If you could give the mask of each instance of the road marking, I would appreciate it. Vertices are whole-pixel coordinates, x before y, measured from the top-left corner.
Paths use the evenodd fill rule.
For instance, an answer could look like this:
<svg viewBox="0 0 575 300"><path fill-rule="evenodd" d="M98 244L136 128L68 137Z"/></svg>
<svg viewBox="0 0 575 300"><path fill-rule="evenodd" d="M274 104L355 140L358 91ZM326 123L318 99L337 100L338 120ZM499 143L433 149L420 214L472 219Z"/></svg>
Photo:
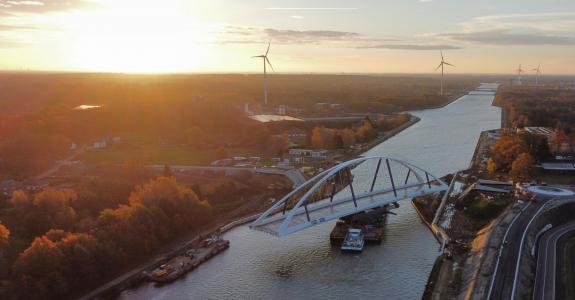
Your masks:
<svg viewBox="0 0 575 300"><path fill-rule="evenodd" d="M533 203L528 201L527 205L522 208L517 215L513 218L508 227L503 238L502 245L500 248L499 254L497 259L496 264L492 278L488 294L487 299L491 299L491 296L496 277L497 277L498 269L501 257L502 254L505 247L505 243L507 239L507 237L512 226L513 226L517 219L523 212L526 209Z"/></svg>
<svg viewBox="0 0 575 300"><path fill-rule="evenodd" d="M512 293L511 295L511 299L515 299L515 295L517 283L517 279L519 272L520 263L522 255L522 251L525 238L530 227L533 221L537 218L540 213L549 203L553 203L551 199L549 201L542 205L532 217L528 223L524 231L521 239L520 244L518 255L513 283Z"/></svg>

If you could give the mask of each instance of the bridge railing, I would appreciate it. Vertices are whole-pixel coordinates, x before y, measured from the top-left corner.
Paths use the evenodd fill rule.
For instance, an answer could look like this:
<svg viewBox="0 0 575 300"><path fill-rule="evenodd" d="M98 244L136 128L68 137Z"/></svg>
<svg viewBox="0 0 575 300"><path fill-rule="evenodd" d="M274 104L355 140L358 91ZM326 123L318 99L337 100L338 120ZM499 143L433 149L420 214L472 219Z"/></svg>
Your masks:
<svg viewBox="0 0 575 300"><path fill-rule="evenodd" d="M368 209L395 202L412 197L445 190L447 186L443 181L424 170L406 162L384 157L362 157L335 166L315 176L278 201L252 224L251 228L267 232L279 236L283 236L325 222Z"/></svg>

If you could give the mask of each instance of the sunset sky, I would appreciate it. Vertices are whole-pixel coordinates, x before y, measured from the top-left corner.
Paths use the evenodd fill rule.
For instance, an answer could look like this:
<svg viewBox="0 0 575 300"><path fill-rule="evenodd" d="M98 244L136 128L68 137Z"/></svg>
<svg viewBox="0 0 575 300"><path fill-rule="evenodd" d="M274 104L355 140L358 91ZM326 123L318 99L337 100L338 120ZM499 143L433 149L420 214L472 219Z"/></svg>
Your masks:
<svg viewBox="0 0 575 300"><path fill-rule="evenodd" d="M104 71L125 72L256 72L261 70L261 62L250 57L264 53L268 39L272 41L270 59L277 72L416 73L432 73L439 62L439 49L443 48L447 60L458 67L448 70L452 73L511 73L521 63L525 69L533 69L540 63L545 74L575 74L575 0L387 0L331 1L227 0L0 0L0 70Z"/></svg>

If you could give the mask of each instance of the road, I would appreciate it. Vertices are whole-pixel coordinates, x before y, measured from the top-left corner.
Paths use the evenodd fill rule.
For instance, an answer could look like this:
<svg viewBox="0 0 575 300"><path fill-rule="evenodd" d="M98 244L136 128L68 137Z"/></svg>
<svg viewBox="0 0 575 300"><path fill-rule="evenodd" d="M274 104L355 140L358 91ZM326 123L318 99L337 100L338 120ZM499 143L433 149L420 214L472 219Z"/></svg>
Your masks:
<svg viewBox="0 0 575 300"><path fill-rule="evenodd" d="M539 242L536 274L533 299L552 300L556 298L556 291L560 290L563 283L561 268L565 264L563 251L557 251L563 248L557 244L566 237L575 233L575 221L548 231L542 235ZM556 281L559 276L559 282Z"/></svg>
<svg viewBox="0 0 575 300"><path fill-rule="evenodd" d="M287 170L276 168L235 167L211 166L179 165L169 165L171 170L179 172L185 172L194 171L199 172L204 171L225 172L228 174L241 174L241 172L245 172L275 175L285 176L296 186L303 184L306 180L304 176L299 169L291 169ZM148 168L157 172L162 172L166 165L149 165Z"/></svg>
<svg viewBox="0 0 575 300"><path fill-rule="evenodd" d="M56 162L52 167L41 174L36 176L34 179L39 180L44 179L56 173L61 167L70 163L87 150L87 146L86 145L82 145L70 155L67 157Z"/></svg>
<svg viewBox="0 0 575 300"><path fill-rule="evenodd" d="M543 204L540 202L529 202L509 226L502 246L503 248L500 254L490 289L490 293L489 299L512 299L513 289L517 267L519 262L522 240L521 238L535 214L539 211Z"/></svg>

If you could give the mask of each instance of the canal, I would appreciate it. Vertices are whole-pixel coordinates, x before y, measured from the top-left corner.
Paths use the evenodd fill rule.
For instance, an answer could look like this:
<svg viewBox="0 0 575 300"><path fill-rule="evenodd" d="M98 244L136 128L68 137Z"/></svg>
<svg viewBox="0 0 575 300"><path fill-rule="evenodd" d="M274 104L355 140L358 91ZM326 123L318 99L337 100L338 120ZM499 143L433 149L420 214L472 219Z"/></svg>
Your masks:
<svg viewBox="0 0 575 300"><path fill-rule="evenodd" d="M225 238L231 241L231 248L184 277L168 286L157 287L152 284L143 285L134 290L125 291L120 297L125 300L140 299L348 299L382 298L389 299L420 299L439 247L431 232L421 222L408 201L403 201L395 216L389 216L384 242L378 246L367 246L360 255L341 254L339 248L330 246L329 236L333 223L323 224L281 239L259 232L252 231L245 225L226 233ZM371 149L364 155L382 155L408 161L439 176L466 168L474 151L480 132L500 127L500 109L492 106L493 95L467 95L442 108L413 112L421 121L392 138Z"/></svg>

